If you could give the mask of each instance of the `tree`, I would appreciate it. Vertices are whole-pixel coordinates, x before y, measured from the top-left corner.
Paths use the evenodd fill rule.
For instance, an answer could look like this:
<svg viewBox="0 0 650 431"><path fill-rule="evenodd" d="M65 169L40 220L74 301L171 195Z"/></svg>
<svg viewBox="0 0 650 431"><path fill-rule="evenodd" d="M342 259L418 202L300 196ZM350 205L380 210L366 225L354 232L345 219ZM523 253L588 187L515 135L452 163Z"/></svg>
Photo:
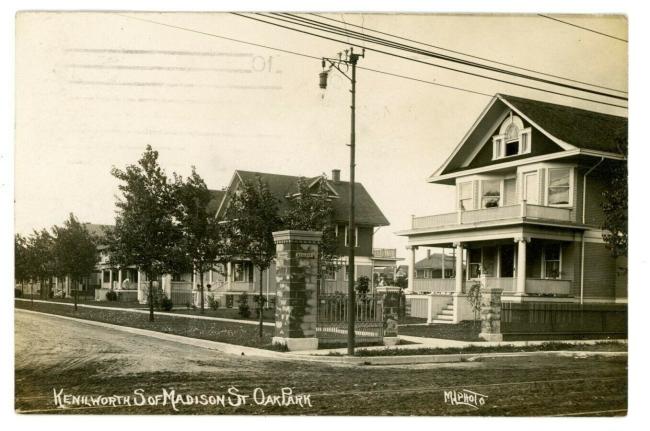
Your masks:
<svg viewBox="0 0 650 431"><path fill-rule="evenodd" d="M21 294L25 293L23 288L24 282L30 278L30 271L28 259L28 253L27 238L19 234L15 234L14 251L14 274L15 280L21 284Z"/></svg>
<svg viewBox="0 0 650 431"><path fill-rule="evenodd" d="M332 264L338 257L335 229L334 211L325 181L319 181L319 185L317 190L310 190L308 182L303 178L298 179L298 194L289 200L289 208L283 218L283 223L286 229L306 230L313 231L319 231L323 233L320 245L320 250L321 266L325 267Z"/></svg>
<svg viewBox="0 0 650 431"><path fill-rule="evenodd" d="M260 296L263 296L263 272L268 269L276 254L276 249L272 233L280 228L281 220L278 214L278 204L276 199L269 190L268 186L258 175L253 182L243 182L240 187L235 193L226 211L225 217L227 221L228 235L233 254L248 260L260 271L260 278L259 282ZM259 315L259 337L263 337L263 313Z"/></svg>
<svg viewBox="0 0 650 431"><path fill-rule="evenodd" d="M154 322L154 307L153 280L162 274L183 272L188 267L187 257L181 247L182 234L175 221L176 205L174 201L173 186L158 163L158 152L148 145L137 165L128 165L125 170L112 169L111 174L122 182L118 187L122 194L116 203L118 207L114 230L107 234L108 247L112 263L120 266L135 265L146 274L148 286L149 320Z"/></svg>
<svg viewBox="0 0 650 431"><path fill-rule="evenodd" d="M200 311L202 315L205 311L204 274L212 270L219 270L215 264L226 262L226 242L223 235L224 230L209 207L212 196L203 179L198 175L193 166L192 173L185 181L174 173L175 180L174 193L177 204L176 209L176 217L182 234L181 245L186 252L194 270L198 274L200 282Z"/></svg>
<svg viewBox="0 0 650 431"><path fill-rule="evenodd" d="M615 161L610 163L605 167L606 171L604 176L611 183L608 187L602 194L602 206L604 215L603 228L603 238L611 252L613 256L627 256L628 242L628 180L627 157L627 136L620 132L616 139L618 150L624 157L624 161Z"/></svg>
<svg viewBox="0 0 650 431"><path fill-rule="evenodd" d="M51 278L57 273L57 260L55 254L55 239L45 228L40 231L34 230L33 234L27 240L30 271L34 279L39 279L41 298L44 295L46 282L49 285Z"/></svg>
<svg viewBox="0 0 650 431"><path fill-rule="evenodd" d="M65 221L62 227L55 226L53 229L54 235L54 253L56 264L56 274L69 276L75 287L74 298L74 309L77 310L78 293L79 287L82 277L88 276L94 270L99 259L96 240L75 217L71 212L68 220Z"/></svg>

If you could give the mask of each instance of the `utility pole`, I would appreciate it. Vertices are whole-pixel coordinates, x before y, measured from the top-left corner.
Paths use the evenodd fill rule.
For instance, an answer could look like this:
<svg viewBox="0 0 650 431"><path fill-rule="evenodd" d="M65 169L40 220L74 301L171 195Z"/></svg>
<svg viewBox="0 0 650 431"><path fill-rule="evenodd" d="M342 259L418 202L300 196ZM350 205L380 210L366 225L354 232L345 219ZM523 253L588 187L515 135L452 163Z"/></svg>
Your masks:
<svg viewBox="0 0 650 431"><path fill-rule="evenodd" d="M359 59L365 56L365 50L360 54L355 54L352 47L344 51L345 55L339 53L337 58L322 58L322 65L323 70L320 74L320 88L325 89L327 85L327 78L330 71L334 68L351 81L351 119L350 150L349 216L348 235L348 311L347 315L348 319L348 329L347 333L348 355L354 355L355 347L355 328L356 312L355 289L355 247L356 241L355 210L355 120L356 96L356 66ZM346 73L351 66L351 77ZM327 71L324 69L327 63L329 67ZM340 66L345 66L345 73Z"/></svg>

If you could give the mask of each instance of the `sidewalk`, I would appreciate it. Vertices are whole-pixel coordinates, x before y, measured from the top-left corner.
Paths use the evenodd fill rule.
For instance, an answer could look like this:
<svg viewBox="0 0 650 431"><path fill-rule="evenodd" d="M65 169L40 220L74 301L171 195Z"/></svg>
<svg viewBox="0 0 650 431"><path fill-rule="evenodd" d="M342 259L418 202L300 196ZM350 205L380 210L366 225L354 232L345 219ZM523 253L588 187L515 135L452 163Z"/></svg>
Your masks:
<svg viewBox="0 0 650 431"><path fill-rule="evenodd" d="M259 322L251 320L222 318L206 316L182 314L168 312L156 311L156 315L170 316L175 317L192 319L205 320L220 321L233 323L248 324L258 326ZM144 314L149 314L149 310L147 310L136 308L129 308L113 307L81 304L77 304L78 308L102 309L106 310L130 312ZM34 299L33 302L37 303L56 304L61 305L74 306L73 303L38 300ZM270 322L264 322L263 325L270 327L275 327L275 324ZM16 301L31 302L31 299L15 298Z"/></svg>
<svg viewBox="0 0 650 431"><path fill-rule="evenodd" d="M548 351L505 353L466 353L434 355L392 356L359 357L339 356L324 356L331 352L337 352L346 353L347 349L337 349L317 351L285 352L280 352L188 337L88 320L22 309L14 309L18 313L39 314L76 322L83 324L97 326L142 336L146 336L159 339L212 350L239 356L286 361L302 361L326 364L336 366L388 365L430 364L472 361L482 357L527 356L578 356L582 357L593 356L627 356L627 352L598 352L576 351ZM402 349L408 348L429 347L433 346L413 345L391 347ZM366 349L384 349L384 346L369 347ZM595 342L591 339L587 344ZM479 345L485 345L481 343L473 343ZM490 343L494 345L499 343Z"/></svg>

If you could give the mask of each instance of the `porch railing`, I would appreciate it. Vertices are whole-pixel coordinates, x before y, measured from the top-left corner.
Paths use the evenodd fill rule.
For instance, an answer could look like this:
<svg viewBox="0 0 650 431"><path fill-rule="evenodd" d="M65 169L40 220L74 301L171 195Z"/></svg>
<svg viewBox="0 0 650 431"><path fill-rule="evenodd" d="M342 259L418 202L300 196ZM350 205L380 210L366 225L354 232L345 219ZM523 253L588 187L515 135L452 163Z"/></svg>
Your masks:
<svg viewBox="0 0 650 431"><path fill-rule="evenodd" d="M414 278L413 289L412 289L414 293L422 293L426 292L431 293L453 293L455 289L455 278Z"/></svg>
<svg viewBox="0 0 650 431"><path fill-rule="evenodd" d="M570 208L561 208L528 204L524 200L521 204L506 206L463 211L459 211L451 213L432 215L412 218L412 229L417 229L436 228L448 226L456 226L460 225L503 220L529 219L548 220L566 222L575 221L575 215Z"/></svg>

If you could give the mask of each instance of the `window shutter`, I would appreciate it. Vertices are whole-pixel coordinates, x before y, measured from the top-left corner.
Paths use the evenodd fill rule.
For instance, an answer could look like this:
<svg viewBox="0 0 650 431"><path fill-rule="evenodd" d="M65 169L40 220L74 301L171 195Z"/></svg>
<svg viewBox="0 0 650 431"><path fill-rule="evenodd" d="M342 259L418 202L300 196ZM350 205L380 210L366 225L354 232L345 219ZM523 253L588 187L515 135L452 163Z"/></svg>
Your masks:
<svg viewBox="0 0 650 431"><path fill-rule="evenodd" d="M532 134L531 132L531 128L527 128L527 129L522 130L519 137L520 141L520 154L529 153L531 149L531 138Z"/></svg>
<svg viewBox="0 0 650 431"><path fill-rule="evenodd" d="M493 155L492 160L498 159L502 157L502 145L504 140L504 136L502 135L498 135L493 137Z"/></svg>

